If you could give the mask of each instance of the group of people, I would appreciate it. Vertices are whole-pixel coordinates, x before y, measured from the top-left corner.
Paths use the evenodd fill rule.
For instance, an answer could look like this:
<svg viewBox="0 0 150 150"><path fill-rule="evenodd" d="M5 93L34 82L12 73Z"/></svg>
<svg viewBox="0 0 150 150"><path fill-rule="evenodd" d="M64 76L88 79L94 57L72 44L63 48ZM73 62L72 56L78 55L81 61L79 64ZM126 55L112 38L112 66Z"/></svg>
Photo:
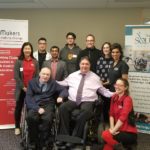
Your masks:
<svg viewBox="0 0 150 150"><path fill-rule="evenodd" d="M20 127L21 111L25 101L27 109L27 121L30 140L29 145L30 149L36 150L39 131L42 135L42 149L44 150L46 146L50 128L53 120L55 109L55 104L60 102L59 111L60 123L59 134L70 135L70 117L73 110L77 108L82 111L77 119L76 124L72 132L72 136L82 137L84 125L89 118L94 106L94 102L98 99L98 95L101 95L103 102L103 114L105 123L110 124L110 128L102 133L102 137L105 143L103 150L112 150L118 147L122 144L134 143L137 139L137 132L136 127L129 124L128 121L128 116L133 107L132 99L129 95L128 74L129 66L122 60L123 56L123 51L121 45L117 43L111 44L109 42L105 42L100 50L95 47L95 39L94 35L90 34L86 36L86 47L83 51L75 44L76 36L72 31L66 34L66 46L60 50L58 46L52 46L49 52L46 52L47 40L43 37L38 40L38 50L34 52L31 42L25 42L22 46L20 54L14 66L16 85L15 95L16 97L15 120L15 134L20 135ZM71 144L57 141L59 145L66 146L71 146Z"/></svg>

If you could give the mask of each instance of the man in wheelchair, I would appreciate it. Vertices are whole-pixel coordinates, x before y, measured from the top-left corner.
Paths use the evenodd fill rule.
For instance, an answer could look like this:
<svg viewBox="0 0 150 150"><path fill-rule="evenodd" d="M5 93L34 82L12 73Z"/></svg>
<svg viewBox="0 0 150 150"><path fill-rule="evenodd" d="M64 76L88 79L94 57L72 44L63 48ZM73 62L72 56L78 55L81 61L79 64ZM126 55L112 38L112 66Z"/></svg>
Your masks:
<svg viewBox="0 0 150 150"><path fill-rule="evenodd" d="M94 102L98 99L98 97L97 93L101 94L107 97L110 97L114 94L102 86L100 79L96 74L90 71L90 61L88 57L82 57L80 63L80 70L73 73L68 76L65 80L57 82L59 83L59 84L64 86L68 86L68 93L69 91L68 101L64 102L59 108L60 124L59 134L62 135L72 135L70 136L77 137L81 137L83 136L83 132L86 121L90 118L93 111ZM75 125L72 133L70 134L70 126L71 116L72 112L76 109L80 109L80 114L77 116ZM63 145L62 147L66 146L67 147L71 147L74 145L71 143L66 143L61 141L57 141L56 144L59 145Z"/></svg>
<svg viewBox="0 0 150 150"><path fill-rule="evenodd" d="M57 100L57 102L62 101L63 98L68 96L68 92L66 88L60 85L55 81L51 79L50 78L51 74L51 70L49 68L45 67L43 68L42 68L38 78L36 78L30 81L28 87L26 96L25 100L27 109L27 119L26 117L28 127L29 137L29 149L34 150L41 149L39 150L46 149L46 146L49 135L49 131L50 131L53 120L54 115L55 103L55 94L59 94L59 96ZM39 142L40 144L40 149L39 146Z"/></svg>

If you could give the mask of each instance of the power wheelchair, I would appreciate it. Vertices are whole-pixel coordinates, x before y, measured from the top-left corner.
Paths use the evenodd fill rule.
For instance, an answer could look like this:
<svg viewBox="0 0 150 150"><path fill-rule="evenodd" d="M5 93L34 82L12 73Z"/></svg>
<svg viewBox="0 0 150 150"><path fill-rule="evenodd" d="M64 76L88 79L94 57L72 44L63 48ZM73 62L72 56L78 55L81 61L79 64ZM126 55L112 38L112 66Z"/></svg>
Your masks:
<svg viewBox="0 0 150 150"><path fill-rule="evenodd" d="M83 135L80 139L80 137L71 136L67 135L62 135L60 134L56 135L56 141L67 142L75 144L73 145L75 146L71 149L78 149L85 150L87 145L91 146L93 143L97 143L98 141L97 132L98 134L98 127L100 120L100 114L101 112L100 108L101 102L101 98L100 98L94 102L94 108L92 113L90 117L86 122L84 128ZM75 109L71 114L71 122L70 132L74 132L71 129L73 129L75 123L79 114L81 113L79 109ZM61 149L62 148L56 145L57 149ZM65 149L69 149L71 148L67 148Z"/></svg>

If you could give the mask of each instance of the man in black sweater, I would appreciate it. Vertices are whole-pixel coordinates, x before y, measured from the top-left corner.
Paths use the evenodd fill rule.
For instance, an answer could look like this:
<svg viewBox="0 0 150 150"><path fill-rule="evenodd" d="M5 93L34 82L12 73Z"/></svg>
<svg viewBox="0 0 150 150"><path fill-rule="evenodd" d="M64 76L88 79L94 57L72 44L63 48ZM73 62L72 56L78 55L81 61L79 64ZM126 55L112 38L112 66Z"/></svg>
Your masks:
<svg viewBox="0 0 150 150"><path fill-rule="evenodd" d="M80 51L80 52L77 58L77 70L79 70L79 63L82 57L88 56L91 64L91 66L90 70L94 72L95 73L96 73L96 69L97 61L101 55L101 51L98 49L96 49L94 43L95 45L95 36L91 34L88 34L86 37L86 48L84 50Z"/></svg>
<svg viewBox="0 0 150 150"><path fill-rule="evenodd" d="M57 93L59 96L57 100L58 103L62 101L63 98L68 96L68 92L66 88L62 86L61 86L54 80L50 79L51 73L50 69L46 67L42 68L38 78L32 79L29 83L27 90L25 101L26 101L27 111L27 121L30 140L29 149L36 150L38 144L39 130L41 135L39 136L43 139L40 139L42 144L42 146L40 149L44 148L46 145L51 124L54 116L55 102L56 101L54 98Z"/></svg>

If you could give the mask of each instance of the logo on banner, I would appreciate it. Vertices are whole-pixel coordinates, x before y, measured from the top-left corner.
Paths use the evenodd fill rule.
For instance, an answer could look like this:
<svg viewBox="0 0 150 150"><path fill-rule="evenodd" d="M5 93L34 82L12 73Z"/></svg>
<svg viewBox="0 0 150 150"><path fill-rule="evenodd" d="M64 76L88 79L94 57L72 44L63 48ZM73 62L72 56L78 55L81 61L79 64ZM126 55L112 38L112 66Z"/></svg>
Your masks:
<svg viewBox="0 0 150 150"><path fill-rule="evenodd" d="M133 41L134 39L133 45L133 49L137 50L141 50L141 49L145 50L149 50L150 48L150 30L145 28L146 29L133 29Z"/></svg>

